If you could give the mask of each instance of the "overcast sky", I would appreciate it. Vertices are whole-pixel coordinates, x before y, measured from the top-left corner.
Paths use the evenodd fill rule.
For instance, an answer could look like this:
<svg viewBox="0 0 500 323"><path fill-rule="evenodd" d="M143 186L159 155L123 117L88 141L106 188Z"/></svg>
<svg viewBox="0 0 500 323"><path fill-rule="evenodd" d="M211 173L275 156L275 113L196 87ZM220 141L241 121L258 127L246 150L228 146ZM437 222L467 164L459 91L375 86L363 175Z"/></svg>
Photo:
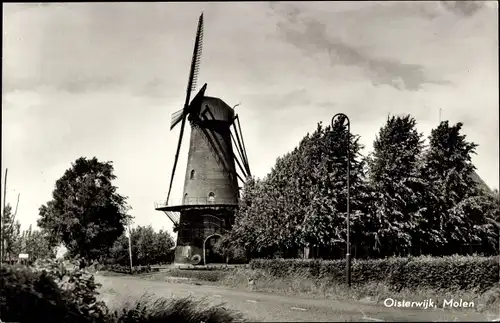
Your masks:
<svg viewBox="0 0 500 323"><path fill-rule="evenodd" d="M204 47L198 84L208 83L207 95L220 97L231 106L237 104L251 168L255 176L262 177L269 172L277 157L293 149L307 132L314 131L319 120L329 125L332 115L342 111L350 116L352 132L360 135L368 153L378 131L390 114L411 114L418 120L418 128L426 137L439 122L439 108L443 119L464 123L464 134L479 145L473 160L479 174L491 188L498 188L499 177L498 78L498 9L495 2L486 3L398 2L222 3L143 3L3 4L2 185L5 168L9 168L7 201L15 205L17 194L21 193L18 216L23 228L36 223L39 207L50 199L55 182L78 156L95 157L103 161L113 161L120 194L128 196L136 224L171 230L171 223L163 213L154 210L153 202L166 197L179 128L169 131L171 114L182 107L198 17L202 10L205 14ZM181 197L188 144L184 144L172 196Z"/></svg>

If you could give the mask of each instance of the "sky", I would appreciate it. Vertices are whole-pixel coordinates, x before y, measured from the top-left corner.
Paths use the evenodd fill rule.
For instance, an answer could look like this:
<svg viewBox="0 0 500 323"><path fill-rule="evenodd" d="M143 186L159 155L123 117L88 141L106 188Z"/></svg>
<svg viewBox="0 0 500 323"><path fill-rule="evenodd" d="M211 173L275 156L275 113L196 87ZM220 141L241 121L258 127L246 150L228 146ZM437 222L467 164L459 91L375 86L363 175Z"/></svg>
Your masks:
<svg viewBox="0 0 500 323"><path fill-rule="evenodd" d="M240 103L237 107L250 166L255 177L263 177L268 173L278 157L293 149L307 133L314 131L318 122L329 124L333 115L341 111L350 117L352 133L359 134L367 154L372 148L373 140L389 115L412 114L417 120L419 129L426 138L441 119L463 123L466 137L479 145L472 159L478 173L491 188L499 187L498 2L434 2L305 2L117 3L3 4L2 135L2 190L6 167L8 171L7 202L15 205L18 193L21 197L17 216L23 229L36 224L39 207L50 199L55 182L81 156L113 162L119 194L127 196L136 225L147 225L171 231L172 225L166 215L154 210L154 202L166 198L179 129L169 130L171 114L183 106L198 16L203 10L205 19L203 49L198 84L208 83L206 95L220 97L230 106ZM187 154L187 130L171 197L181 197Z"/></svg>

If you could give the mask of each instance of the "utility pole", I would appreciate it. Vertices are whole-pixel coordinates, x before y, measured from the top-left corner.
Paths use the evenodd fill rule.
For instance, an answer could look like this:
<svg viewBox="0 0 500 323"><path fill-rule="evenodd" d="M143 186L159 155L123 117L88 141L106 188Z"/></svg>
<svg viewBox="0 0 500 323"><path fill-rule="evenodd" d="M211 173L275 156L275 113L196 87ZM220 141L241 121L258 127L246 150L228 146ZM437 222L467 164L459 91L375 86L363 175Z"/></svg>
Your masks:
<svg viewBox="0 0 500 323"><path fill-rule="evenodd" d="M130 269L130 274L134 273L133 272L132 256L131 241L131 233L130 224L128 224L128 235L129 247L129 251Z"/></svg>
<svg viewBox="0 0 500 323"><path fill-rule="evenodd" d="M3 261L4 244L3 229L4 231L3 224L3 220L5 215L6 201L6 193L7 181L7 177L8 169L6 169L4 184L4 185L3 208L1 213L2 217L0 219L0 265Z"/></svg>
<svg viewBox="0 0 500 323"><path fill-rule="evenodd" d="M17 215L18 205L19 205L20 193L18 193L18 195L15 211L12 218L10 226L9 231L13 229L16 215Z"/></svg>

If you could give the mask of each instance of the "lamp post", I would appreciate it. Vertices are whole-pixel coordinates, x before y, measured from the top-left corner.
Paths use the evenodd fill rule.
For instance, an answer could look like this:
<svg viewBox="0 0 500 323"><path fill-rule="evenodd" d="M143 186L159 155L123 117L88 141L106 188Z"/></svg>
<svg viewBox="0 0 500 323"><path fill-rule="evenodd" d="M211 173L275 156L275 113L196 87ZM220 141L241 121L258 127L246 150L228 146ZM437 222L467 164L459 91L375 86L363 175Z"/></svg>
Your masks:
<svg viewBox="0 0 500 323"><path fill-rule="evenodd" d="M350 250L351 252L350 239L350 121L347 115L343 113L338 113L333 116L331 124L333 129L336 118L340 117L347 121L347 141L346 145L347 151L347 183L347 215L346 219L347 225L347 243L346 248L347 246L346 261L346 278L348 287L351 287L351 257Z"/></svg>

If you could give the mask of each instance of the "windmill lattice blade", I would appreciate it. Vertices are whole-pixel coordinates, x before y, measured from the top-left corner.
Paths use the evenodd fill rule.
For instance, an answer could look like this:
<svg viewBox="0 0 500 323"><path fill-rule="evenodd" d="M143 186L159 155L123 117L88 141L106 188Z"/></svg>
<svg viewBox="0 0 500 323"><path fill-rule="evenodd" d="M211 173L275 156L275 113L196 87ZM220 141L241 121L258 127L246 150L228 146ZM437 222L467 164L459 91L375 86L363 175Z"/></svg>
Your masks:
<svg viewBox="0 0 500 323"><path fill-rule="evenodd" d="M196 89L197 77L198 76L201 57L202 52L203 30L203 12L199 18L195 43L191 65L190 74L188 82L187 93L184 107L186 110L190 100L191 92Z"/></svg>
<svg viewBox="0 0 500 323"><path fill-rule="evenodd" d="M173 167L167 197L167 205L168 205L174 177L177 164L181 147L185 124L186 118L186 114L182 114L182 121L178 144Z"/></svg>
<svg viewBox="0 0 500 323"><path fill-rule="evenodd" d="M181 109L172 114L171 123L170 131L171 130L182 120L182 119L184 111L185 110Z"/></svg>

